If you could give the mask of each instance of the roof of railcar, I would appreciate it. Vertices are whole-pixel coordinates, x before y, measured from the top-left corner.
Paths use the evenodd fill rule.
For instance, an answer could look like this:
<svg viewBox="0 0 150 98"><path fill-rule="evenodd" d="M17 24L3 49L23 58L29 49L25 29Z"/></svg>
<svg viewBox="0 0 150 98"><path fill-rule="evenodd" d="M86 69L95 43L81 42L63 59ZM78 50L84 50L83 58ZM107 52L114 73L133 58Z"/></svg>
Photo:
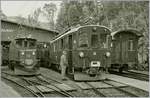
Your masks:
<svg viewBox="0 0 150 98"><path fill-rule="evenodd" d="M115 35L121 33L128 32L132 33L131 32L137 36L142 36L142 33L135 29L125 29L123 30L119 30L111 33L112 37L114 38Z"/></svg>
<svg viewBox="0 0 150 98"><path fill-rule="evenodd" d="M29 37L17 37L19 38L15 38L15 40L27 39L28 40L35 40L36 42L37 39Z"/></svg>
<svg viewBox="0 0 150 98"><path fill-rule="evenodd" d="M64 36L77 31L81 28L86 27L95 26L102 27L108 29L111 33L111 31L108 27L100 25L83 25L85 26L81 26L73 28L72 28L68 31L65 32L58 35L51 41L49 42L53 42L57 40L62 37L64 37Z"/></svg>

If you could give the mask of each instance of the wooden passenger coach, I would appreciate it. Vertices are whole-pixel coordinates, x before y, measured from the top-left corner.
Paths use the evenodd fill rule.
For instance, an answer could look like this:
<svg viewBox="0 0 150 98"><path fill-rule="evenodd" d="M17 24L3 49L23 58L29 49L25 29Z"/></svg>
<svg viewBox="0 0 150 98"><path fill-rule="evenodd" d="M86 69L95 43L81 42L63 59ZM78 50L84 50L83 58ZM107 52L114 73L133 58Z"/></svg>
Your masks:
<svg viewBox="0 0 150 98"><path fill-rule="evenodd" d="M59 35L53 40L52 39L51 44L50 55L51 65L56 66L56 68L60 69L59 66L60 59L63 50L66 50L68 55L67 54L69 66L68 74L69 73L74 75L79 72L83 74L84 73L87 75L91 76L95 76L101 72L101 68L102 69L108 66L110 62L110 58L111 52L110 54L110 49L111 35L110 37L111 32L107 27L95 25L85 25L87 26L82 26L75 28L74 28L63 34Z"/></svg>
<svg viewBox="0 0 150 98"><path fill-rule="evenodd" d="M129 30L122 30L115 32L112 33L113 40L112 43L112 60L111 60L112 62L111 67L112 69L116 69L120 71L121 73L124 70L128 70L128 67L133 65L137 65L138 63L138 42L139 36L140 38L142 34L139 31L131 29L127 29Z"/></svg>

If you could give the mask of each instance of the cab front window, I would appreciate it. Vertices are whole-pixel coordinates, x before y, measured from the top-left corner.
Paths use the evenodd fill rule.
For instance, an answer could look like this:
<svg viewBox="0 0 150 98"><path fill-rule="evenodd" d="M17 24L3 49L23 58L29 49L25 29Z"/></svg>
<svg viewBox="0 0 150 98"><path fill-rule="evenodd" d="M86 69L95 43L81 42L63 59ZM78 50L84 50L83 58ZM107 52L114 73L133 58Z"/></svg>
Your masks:
<svg viewBox="0 0 150 98"><path fill-rule="evenodd" d="M101 34L100 37L100 47L103 48L107 48L107 34Z"/></svg>
<svg viewBox="0 0 150 98"><path fill-rule="evenodd" d="M88 35L86 32L82 32L80 33L79 34L79 47L88 47L89 46Z"/></svg>
<svg viewBox="0 0 150 98"><path fill-rule="evenodd" d="M36 45L35 41L29 41L29 48L34 48Z"/></svg>
<svg viewBox="0 0 150 98"><path fill-rule="evenodd" d="M18 47L22 47L22 40L16 40L16 46Z"/></svg>
<svg viewBox="0 0 150 98"><path fill-rule="evenodd" d="M92 34L91 37L91 46L93 47L97 47L98 45L98 35L96 34Z"/></svg>

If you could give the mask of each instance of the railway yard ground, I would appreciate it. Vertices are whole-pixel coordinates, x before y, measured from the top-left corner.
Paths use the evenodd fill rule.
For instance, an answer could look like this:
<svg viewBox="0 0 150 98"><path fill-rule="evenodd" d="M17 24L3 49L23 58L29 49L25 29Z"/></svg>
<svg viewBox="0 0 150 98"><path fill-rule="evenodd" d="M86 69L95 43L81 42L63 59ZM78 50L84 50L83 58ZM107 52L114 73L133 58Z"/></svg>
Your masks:
<svg viewBox="0 0 150 98"><path fill-rule="evenodd" d="M105 80L89 82L90 81L78 82L73 80L69 78L68 77L66 81L62 81L62 77L61 77L60 73L57 72L50 69L44 68L40 68L40 75L36 76L24 77L26 76L15 76L10 73L13 73L9 71L7 67L2 67L1 74L1 81L2 79L1 87L1 91L0 96L4 96L9 97L7 96L16 97L20 96L25 97L35 97L33 96L40 97L56 97L54 96L63 97L75 97L102 97L148 97L149 95L149 81L144 81L136 79L134 79L130 77L126 77L114 74L106 74L106 79Z"/></svg>

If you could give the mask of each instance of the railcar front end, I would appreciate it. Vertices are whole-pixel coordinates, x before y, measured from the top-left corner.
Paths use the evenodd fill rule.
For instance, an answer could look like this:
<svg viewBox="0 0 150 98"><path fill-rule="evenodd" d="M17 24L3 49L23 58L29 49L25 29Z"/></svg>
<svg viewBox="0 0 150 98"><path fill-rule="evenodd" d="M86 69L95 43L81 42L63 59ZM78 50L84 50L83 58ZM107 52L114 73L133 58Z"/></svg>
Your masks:
<svg viewBox="0 0 150 98"><path fill-rule="evenodd" d="M19 38L15 40L11 43L9 53L9 67L13 72L14 70L15 75L34 75L39 74L39 60L37 58L36 40L35 39L27 38Z"/></svg>
<svg viewBox="0 0 150 98"><path fill-rule="evenodd" d="M111 35L110 37L111 32L108 28L101 26L85 26L87 27L80 28L78 31L77 39L76 39L78 43L77 48L74 50L73 50L72 54L74 74L74 79L77 80L98 80L103 79L105 78L105 74L104 71L110 66L111 54L110 47Z"/></svg>

